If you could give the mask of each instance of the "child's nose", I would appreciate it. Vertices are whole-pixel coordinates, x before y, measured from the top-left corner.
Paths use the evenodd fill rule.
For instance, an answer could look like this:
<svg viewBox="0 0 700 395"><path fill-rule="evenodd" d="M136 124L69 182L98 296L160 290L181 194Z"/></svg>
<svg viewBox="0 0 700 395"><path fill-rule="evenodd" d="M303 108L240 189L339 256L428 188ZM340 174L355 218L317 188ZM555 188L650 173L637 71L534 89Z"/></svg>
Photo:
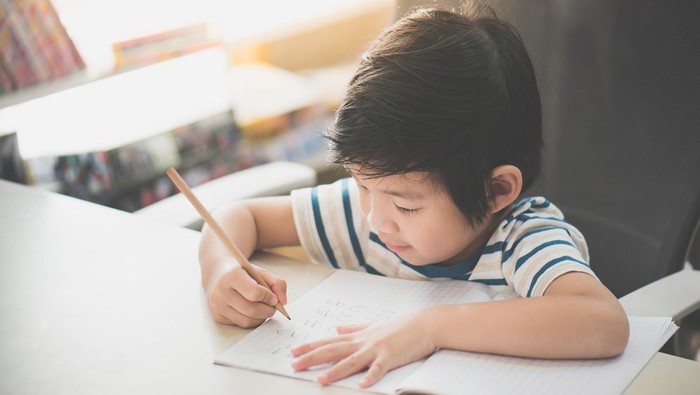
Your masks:
<svg viewBox="0 0 700 395"><path fill-rule="evenodd" d="M398 226L391 218L384 214L381 210L371 209L367 214L367 218L369 222L378 232L390 234L398 231Z"/></svg>

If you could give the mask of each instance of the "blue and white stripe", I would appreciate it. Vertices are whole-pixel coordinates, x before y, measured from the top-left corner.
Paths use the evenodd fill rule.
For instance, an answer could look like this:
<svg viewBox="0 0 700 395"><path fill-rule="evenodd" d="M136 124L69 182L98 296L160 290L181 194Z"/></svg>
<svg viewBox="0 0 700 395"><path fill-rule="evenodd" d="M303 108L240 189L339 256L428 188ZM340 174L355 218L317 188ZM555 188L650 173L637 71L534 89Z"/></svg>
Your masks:
<svg viewBox="0 0 700 395"><path fill-rule="evenodd" d="M555 278L567 272L575 271L593 274L588 263L588 251L584 238L577 229L565 221L561 212L555 205L541 197L523 199L513 206L480 253L462 262L449 266L429 265L415 266L402 260L384 245L367 222L359 206L357 187L353 179L344 179L332 184L298 190L292 192L292 202L296 227L303 247L314 262L332 265L337 268L356 270L393 277L416 279L449 278L484 283L504 290L511 289L521 296L540 296Z"/></svg>

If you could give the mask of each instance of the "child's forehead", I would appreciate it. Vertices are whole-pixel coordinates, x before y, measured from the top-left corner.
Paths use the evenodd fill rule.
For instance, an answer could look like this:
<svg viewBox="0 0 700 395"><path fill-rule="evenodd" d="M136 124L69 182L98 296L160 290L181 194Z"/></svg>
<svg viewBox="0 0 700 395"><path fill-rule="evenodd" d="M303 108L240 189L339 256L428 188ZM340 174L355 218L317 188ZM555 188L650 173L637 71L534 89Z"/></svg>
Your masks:
<svg viewBox="0 0 700 395"><path fill-rule="evenodd" d="M357 165L350 165L345 168L357 181L386 188L395 188L418 189L427 191L432 193L439 188L439 184L434 173L423 171L418 171L396 174L383 175L365 167L361 167Z"/></svg>

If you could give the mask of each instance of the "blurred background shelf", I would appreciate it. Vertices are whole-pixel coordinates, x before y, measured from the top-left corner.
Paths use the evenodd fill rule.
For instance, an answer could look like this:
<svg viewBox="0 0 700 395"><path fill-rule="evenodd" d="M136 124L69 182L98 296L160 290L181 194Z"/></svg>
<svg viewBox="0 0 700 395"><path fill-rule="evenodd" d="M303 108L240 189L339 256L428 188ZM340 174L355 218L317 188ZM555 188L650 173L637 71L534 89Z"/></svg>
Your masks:
<svg viewBox="0 0 700 395"><path fill-rule="evenodd" d="M168 166L176 166L193 186L241 169L271 161L285 160L308 164L318 171L320 182L336 178L342 174L326 162L326 144L320 132L331 124L332 116L357 59L372 38L394 19L395 0L281 2L273 1L251 4L206 1L175 4L158 0L145 4L136 1L112 2L76 0L54 0L57 9L87 67L57 79L42 82L0 95L0 135L12 135L16 150L24 165L24 182L131 212L174 193L163 173ZM130 18L131 31L114 33L123 27L124 18ZM170 11L169 21L162 22L164 10ZM187 150L182 144L185 140L194 145ZM96 47L98 39L103 40L99 51Z"/></svg>

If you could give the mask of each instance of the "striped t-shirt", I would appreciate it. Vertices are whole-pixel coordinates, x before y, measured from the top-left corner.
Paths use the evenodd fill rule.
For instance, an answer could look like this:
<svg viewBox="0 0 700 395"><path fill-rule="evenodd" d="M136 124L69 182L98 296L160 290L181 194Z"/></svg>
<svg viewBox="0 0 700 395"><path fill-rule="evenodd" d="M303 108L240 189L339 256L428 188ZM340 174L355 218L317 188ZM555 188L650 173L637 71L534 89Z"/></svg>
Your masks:
<svg viewBox="0 0 700 395"><path fill-rule="evenodd" d="M415 266L403 260L383 244L360 209L357 186L353 179L347 177L332 184L296 190L291 193L295 224L302 245L312 261L331 265L336 268L356 270L393 277L412 279L448 278L478 282L493 286L500 292L510 290L523 297L541 296L553 280L564 273L575 271L594 275L588 263L588 250L583 236L575 227L565 221L560 210L543 197L525 198L516 203L494 232L480 253L461 262L446 266L434 264Z"/></svg>

